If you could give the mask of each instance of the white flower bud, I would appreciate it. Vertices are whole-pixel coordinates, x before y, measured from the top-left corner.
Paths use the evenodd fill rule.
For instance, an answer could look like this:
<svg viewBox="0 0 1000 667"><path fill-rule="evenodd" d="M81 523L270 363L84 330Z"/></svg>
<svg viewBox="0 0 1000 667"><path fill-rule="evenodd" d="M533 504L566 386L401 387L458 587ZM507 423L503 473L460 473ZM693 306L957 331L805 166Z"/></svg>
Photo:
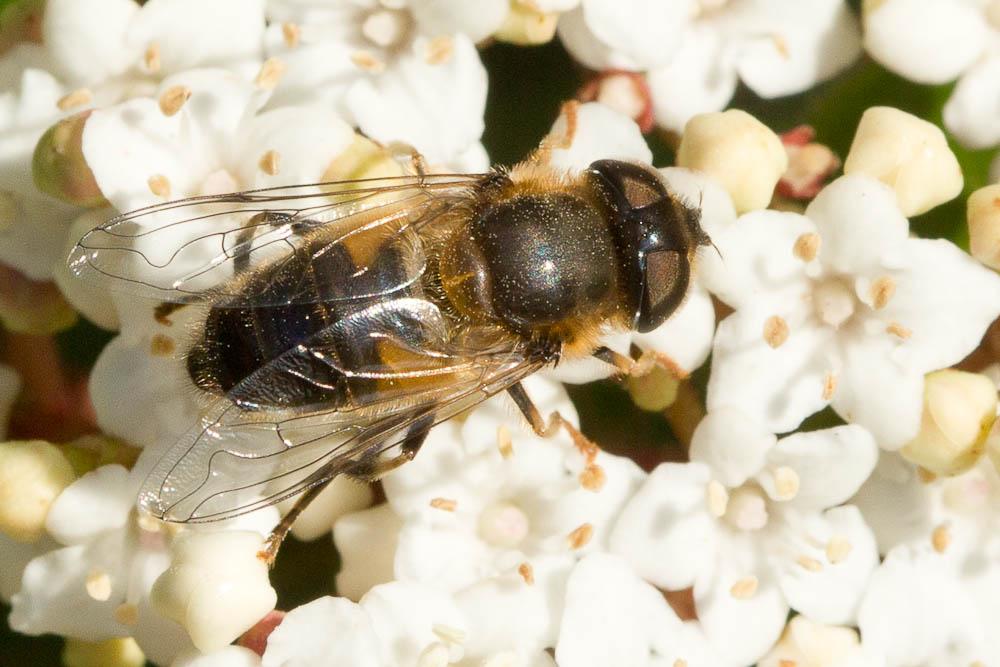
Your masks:
<svg viewBox="0 0 1000 667"><path fill-rule="evenodd" d="M936 474L953 475L963 472L973 466L984 452L987 436L996 418L997 402L997 390L992 381L983 375L947 369L928 374L925 378L923 414L919 434L901 449L901 454L909 460Z"/></svg>
<svg viewBox="0 0 1000 667"><path fill-rule="evenodd" d="M963 188L963 176L956 157L948 146L946 138L940 128L915 116L891 107L872 107L863 114L844 166L844 173L865 175L877 178L894 189L900 209L907 217L923 213L957 196Z"/></svg>
<svg viewBox="0 0 1000 667"><path fill-rule="evenodd" d="M75 474L71 465L58 447L43 441L13 441L0 444L0 531L19 542L34 542L44 534L45 520L51 506L59 494L75 480Z"/></svg>
<svg viewBox="0 0 1000 667"><path fill-rule="evenodd" d="M804 616L796 616L788 624L781 638L771 650L758 664L762 667L781 667L792 664L825 666L853 664L863 664L859 658L863 654L857 631L852 628L820 624L812 621Z"/></svg>
<svg viewBox="0 0 1000 667"><path fill-rule="evenodd" d="M171 566L156 580L151 593L151 602L161 614L178 622L186 628L195 646L204 653L226 646L275 607L276 595L268 580L268 567L257 555L263 545L259 533L248 531L225 531L203 532L191 531L180 535L173 544Z"/></svg>
<svg viewBox="0 0 1000 667"><path fill-rule="evenodd" d="M555 33L559 16L555 13L541 11L530 3L514 1L511 5L511 9L503 23L494 34L495 38L501 41L523 46L543 44L551 40Z"/></svg>
<svg viewBox="0 0 1000 667"><path fill-rule="evenodd" d="M775 187L788 165L787 154L778 136L750 114L740 110L729 110L723 112L700 114L688 121L683 134L677 156L677 165L700 171L715 179L727 189L738 212L767 208Z"/></svg>
<svg viewBox="0 0 1000 667"><path fill-rule="evenodd" d="M116 638L94 643L68 637L62 654L62 664L66 667L143 667L147 662L141 649L134 639L130 637Z"/></svg>
<svg viewBox="0 0 1000 667"><path fill-rule="evenodd" d="M991 268L1000 270L1000 184L994 184L975 191L969 198L967 208L967 217L970 240L970 252L979 261Z"/></svg>

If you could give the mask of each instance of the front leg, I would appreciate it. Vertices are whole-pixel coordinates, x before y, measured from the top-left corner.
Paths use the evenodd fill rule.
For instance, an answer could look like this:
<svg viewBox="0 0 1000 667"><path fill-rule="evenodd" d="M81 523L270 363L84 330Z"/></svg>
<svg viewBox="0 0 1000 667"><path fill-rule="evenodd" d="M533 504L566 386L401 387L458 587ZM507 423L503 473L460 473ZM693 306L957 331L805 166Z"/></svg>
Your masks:
<svg viewBox="0 0 1000 667"><path fill-rule="evenodd" d="M547 423L543 418L539 410L528 395L519 381L506 390L528 422L536 435L547 438L551 437L561 429L565 430L569 435L577 448L586 458L588 463L592 463L599 450L598 446L581 433L577 427L567 420L557 411L550 413Z"/></svg>

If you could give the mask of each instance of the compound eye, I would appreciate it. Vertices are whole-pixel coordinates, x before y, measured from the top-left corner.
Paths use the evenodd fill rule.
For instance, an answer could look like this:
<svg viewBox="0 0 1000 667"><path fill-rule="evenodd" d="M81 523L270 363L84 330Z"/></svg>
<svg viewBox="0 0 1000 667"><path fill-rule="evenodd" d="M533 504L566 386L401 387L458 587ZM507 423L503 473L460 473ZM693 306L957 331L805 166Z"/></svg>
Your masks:
<svg viewBox="0 0 1000 667"><path fill-rule="evenodd" d="M644 333L655 329L668 319L684 300L690 279L690 266L688 258L680 252L672 250L663 250L649 253L646 257L642 300L636 325L637 331Z"/></svg>
<svg viewBox="0 0 1000 667"><path fill-rule="evenodd" d="M624 205L626 209L639 209L660 201L668 196L667 192L658 175L649 169L636 164L614 160L600 160L592 164L590 168L598 172L613 190L620 205Z"/></svg>

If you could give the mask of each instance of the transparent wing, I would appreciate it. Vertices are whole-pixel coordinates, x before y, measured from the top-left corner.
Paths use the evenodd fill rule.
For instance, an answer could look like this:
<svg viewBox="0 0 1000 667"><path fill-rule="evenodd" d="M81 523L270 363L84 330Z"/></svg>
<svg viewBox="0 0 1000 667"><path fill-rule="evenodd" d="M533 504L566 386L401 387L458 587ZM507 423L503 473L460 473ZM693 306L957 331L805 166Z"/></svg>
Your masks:
<svg viewBox="0 0 1000 667"><path fill-rule="evenodd" d="M217 307L244 307L308 303L331 298L318 292L307 278L316 260L337 255L364 256L363 248L376 242L393 243L392 235L418 229L468 200L470 187L483 176L472 174L391 177L274 188L166 202L122 215L87 233L72 251L68 261L74 274L104 281L109 288L163 301L182 303L209 303ZM339 298L364 298L342 283ZM367 267L359 261L353 273L341 277L346 284L353 275L363 275Z"/></svg>
<svg viewBox="0 0 1000 667"><path fill-rule="evenodd" d="M458 344L433 335L439 325L431 303L417 299L401 299L391 304L378 304L323 331L307 343L287 352L233 388L229 397L217 400L204 414L199 424L167 452L145 481L139 500L143 507L158 517L177 522L201 522L221 520L277 502L342 473L354 471L401 444L412 426L436 424L462 412L538 370L545 363L525 348L489 331L472 331ZM278 412L247 409L248 402L233 401L233 395L252 396L255 392L312 381L330 389L331 368L340 373L338 394L351 399L337 406L317 405ZM393 360L392 364L344 367L337 354L338 342L362 334L378 341L381 358ZM404 312L425 328L418 334L411 328L401 335L398 318Z"/></svg>

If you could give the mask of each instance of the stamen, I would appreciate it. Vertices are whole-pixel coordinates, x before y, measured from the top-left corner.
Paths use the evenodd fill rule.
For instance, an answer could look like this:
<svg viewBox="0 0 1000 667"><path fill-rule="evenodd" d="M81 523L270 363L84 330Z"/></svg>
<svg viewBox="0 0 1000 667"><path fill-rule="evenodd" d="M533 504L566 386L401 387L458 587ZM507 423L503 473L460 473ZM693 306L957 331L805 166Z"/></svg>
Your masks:
<svg viewBox="0 0 1000 667"><path fill-rule="evenodd" d="M497 429L497 446L502 458L507 459L513 456L512 438L509 430L506 426L501 424Z"/></svg>
<svg viewBox="0 0 1000 667"><path fill-rule="evenodd" d="M759 585L759 581L757 577L752 575L748 575L737 580L730 589L732 597L743 600L751 598L757 592Z"/></svg>
<svg viewBox="0 0 1000 667"><path fill-rule="evenodd" d="M838 564L846 559L854 546L845 537L839 536L833 536L827 544L825 550L828 561L832 564Z"/></svg>
<svg viewBox="0 0 1000 667"><path fill-rule="evenodd" d="M886 332L904 340L908 339L912 334L911 330L897 322L891 322L886 328Z"/></svg>
<svg viewBox="0 0 1000 667"><path fill-rule="evenodd" d="M170 355L175 351L176 347L175 341L170 336L158 333L152 336L150 346L150 351L153 356L165 357Z"/></svg>
<svg viewBox="0 0 1000 667"><path fill-rule="evenodd" d="M109 575L101 569L94 569L87 574L85 582L85 588L89 596L96 601L107 601L110 597L112 590L112 583Z"/></svg>
<svg viewBox="0 0 1000 667"><path fill-rule="evenodd" d="M265 90L272 90L278 83L285 71L286 67L285 63L281 60L275 57L271 57L264 61L260 70L255 79L255 85L259 88Z"/></svg>
<svg viewBox="0 0 1000 667"><path fill-rule="evenodd" d="M779 500L786 501L793 499L798 493L800 486L800 478L797 472L791 468L786 466L782 466L775 469L773 472L775 487Z"/></svg>
<svg viewBox="0 0 1000 667"><path fill-rule="evenodd" d="M951 532L948 526L944 524L941 524L932 531L931 542L934 549L937 553L944 553L950 545L952 537Z"/></svg>
<svg viewBox="0 0 1000 667"><path fill-rule="evenodd" d="M454 43L453 38L447 35L443 35L430 40L425 51L425 60L428 64L437 65L446 63L452 56L454 52Z"/></svg>
<svg viewBox="0 0 1000 667"><path fill-rule="evenodd" d="M602 489L606 481L606 475L603 468L597 464L591 463L584 468L579 477L581 486L588 491L597 492Z"/></svg>
<svg viewBox="0 0 1000 667"><path fill-rule="evenodd" d="M161 59L160 48L158 44L154 42L149 45L144 54L143 60L146 70L150 73L154 74L159 72L161 68Z"/></svg>
<svg viewBox="0 0 1000 667"><path fill-rule="evenodd" d="M90 104L93 98L90 90L86 88L80 88L69 93L60 98L57 102L57 107L62 111L66 111Z"/></svg>
<svg viewBox="0 0 1000 667"><path fill-rule="evenodd" d="M831 371L825 375L823 383L822 398L827 401L831 400L836 390L838 381L836 375Z"/></svg>
<svg viewBox="0 0 1000 667"><path fill-rule="evenodd" d="M431 500L429 504L433 508L449 512L454 512L457 507L457 502L456 500L437 497Z"/></svg>
<svg viewBox="0 0 1000 667"><path fill-rule="evenodd" d="M133 626L138 623L139 611L137 604L127 603L121 603L114 611L113 615L116 621L124 625Z"/></svg>
<svg viewBox="0 0 1000 667"><path fill-rule="evenodd" d="M802 261L807 262L814 260L817 256L821 245L821 237L815 233L804 233L798 237L793 247L793 254Z"/></svg>
<svg viewBox="0 0 1000 667"><path fill-rule="evenodd" d="M147 184L151 192L155 195L169 200L171 193L171 184L168 178L161 174L154 174L147 179Z"/></svg>
<svg viewBox="0 0 1000 667"><path fill-rule="evenodd" d="M165 90L161 95L158 101L159 107L162 113L168 117L175 115L184 105L191 96L192 92L187 86L179 85L175 85Z"/></svg>
<svg viewBox="0 0 1000 667"><path fill-rule="evenodd" d="M786 321L777 314L768 318L765 322L763 332L763 337L769 346L776 349L786 342L789 335L789 327Z"/></svg>
<svg viewBox="0 0 1000 667"><path fill-rule="evenodd" d="M449 648L446 644L439 642L433 642L423 649L419 655L417 660L416 667L447 667L450 663L450 652Z"/></svg>
<svg viewBox="0 0 1000 667"><path fill-rule="evenodd" d="M519 565L517 571L527 585L533 585L535 582L533 567L530 563L524 562Z"/></svg>
<svg viewBox="0 0 1000 667"><path fill-rule="evenodd" d="M280 166L280 154L276 151L272 149L265 152L261 157L258 164L262 171L269 175L275 175L279 172Z"/></svg>
<svg viewBox="0 0 1000 667"><path fill-rule="evenodd" d="M378 73L383 72L386 66L385 62L368 52L364 51L357 51L351 55L351 61L360 69L372 73Z"/></svg>
<svg viewBox="0 0 1000 667"><path fill-rule="evenodd" d="M577 550L582 548L588 544L592 537L594 530L592 524L588 523L584 523L572 531L568 536L568 541L570 548Z"/></svg>
<svg viewBox="0 0 1000 667"><path fill-rule="evenodd" d="M822 570L822 563L815 559L805 555L801 555L796 558L796 563L805 569L811 572L818 572Z"/></svg>
<svg viewBox="0 0 1000 667"><path fill-rule="evenodd" d="M723 517L726 513L729 500L729 495L727 490L721 483L716 480L711 480L708 484L706 490L707 502L709 510L712 514L718 518Z"/></svg>
<svg viewBox="0 0 1000 667"><path fill-rule="evenodd" d="M282 33L285 44L290 48L294 48L299 44L301 36L301 28L296 23L287 22L282 24Z"/></svg>
<svg viewBox="0 0 1000 667"><path fill-rule="evenodd" d="M879 278L872 284L870 293L873 307L876 309L881 309L885 307L895 293L896 289L896 283L890 276L884 276Z"/></svg>

